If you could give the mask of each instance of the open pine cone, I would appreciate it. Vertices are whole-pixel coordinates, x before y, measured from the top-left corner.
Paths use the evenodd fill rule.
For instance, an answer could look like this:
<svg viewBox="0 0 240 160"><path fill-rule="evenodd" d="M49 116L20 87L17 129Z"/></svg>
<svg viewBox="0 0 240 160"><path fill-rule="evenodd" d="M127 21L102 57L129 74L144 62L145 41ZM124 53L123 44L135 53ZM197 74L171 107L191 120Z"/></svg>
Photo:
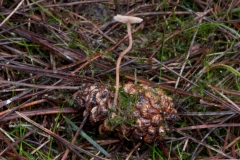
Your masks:
<svg viewBox="0 0 240 160"><path fill-rule="evenodd" d="M81 91L78 92L77 98L78 106L81 107L85 107L85 113L90 113L90 123L93 125L99 125L99 132L103 135L115 131L120 138L130 139L134 141L139 141L143 140L145 142L150 143L156 139L161 140L165 137L174 123L177 117L177 112L174 107L174 105L171 98L164 94L162 90L157 88L153 88L143 84L139 85L136 85L130 82L124 84L123 89L119 94L118 107L113 107L114 92L108 89L104 86L100 84L89 84L87 83L83 84Z"/></svg>

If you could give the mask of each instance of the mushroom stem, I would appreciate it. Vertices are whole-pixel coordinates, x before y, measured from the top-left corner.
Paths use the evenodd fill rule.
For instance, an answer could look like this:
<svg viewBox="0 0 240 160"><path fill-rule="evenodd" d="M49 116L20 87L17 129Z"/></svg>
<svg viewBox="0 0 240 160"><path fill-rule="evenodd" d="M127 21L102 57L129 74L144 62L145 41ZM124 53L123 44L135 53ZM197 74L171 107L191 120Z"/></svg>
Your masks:
<svg viewBox="0 0 240 160"><path fill-rule="evenodd" d="M119 89L119 80L120 68L120 64L122 59L124 55L130 51L132 47L132 37L131 28L131 24L129 20L127 23L127 28L129 41L129 45L119 56L117 60L116 67L116 86L114 100L113 106L117 106L118 93Z"/></svg>

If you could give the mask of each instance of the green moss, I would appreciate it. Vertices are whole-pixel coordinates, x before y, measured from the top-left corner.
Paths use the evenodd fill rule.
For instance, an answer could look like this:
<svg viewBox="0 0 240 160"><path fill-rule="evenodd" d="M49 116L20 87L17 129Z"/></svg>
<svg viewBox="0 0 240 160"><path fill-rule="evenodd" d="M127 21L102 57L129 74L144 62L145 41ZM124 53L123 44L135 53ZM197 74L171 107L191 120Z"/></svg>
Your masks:
<svg viewBox="0 0 240 160"><path fill-rule="evenodd" d="M121 124L135 125L135 120L136 120L132 115L133 111L135 110L134 108L138 100L138 94L129 94L125 92L123 88L120 88L119 91L119 103L117 108L116 109L116 117L112 118L109 120L113 128ZM114 110L110 110L111 113Z"/></svg>

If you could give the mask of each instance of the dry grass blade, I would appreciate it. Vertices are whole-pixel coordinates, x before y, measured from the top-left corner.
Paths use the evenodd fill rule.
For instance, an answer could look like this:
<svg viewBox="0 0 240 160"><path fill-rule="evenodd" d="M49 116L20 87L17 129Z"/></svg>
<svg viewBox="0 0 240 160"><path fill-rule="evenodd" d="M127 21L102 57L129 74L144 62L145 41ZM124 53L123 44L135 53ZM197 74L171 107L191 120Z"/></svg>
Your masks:
<svg viewBox="0 0 240 160"><path fill-rule="evenodd" d="M71 143L74 144L74 141L75 143L77 137L81 131L82 129L82 128L86 122L88 117L89 117L89 114L87 114L82 122L79 127L76 133L75 134L75 135L72 140ZM69 149L67 149L62 157L62 160L66 159L67 156L69 152Z"/></svg>
<svg viewBox="0 0 240 160"><path fill-rule="evenodd" d="M134 147L131 151L126 159L127 160L128 160L132 157L131 156L135 150L139 149L137 148L141 145L140 141L138 144L134 146Z"/></svg>
<svg viewBox="0 0 240 160"><path fill-rule="evenodd" d="M30 131L20 138L11 144L13 145L13 146L18 144L19 143L27 137L36 132L37 130L37 128L34 129ZM6 152L8 151L10 146L9 146L5 148L0 154L1 155L2 155Z"/></svg>
<svg viewBox="0 0 240 160"><path fill-rule="evenodd" d="M29 89L19 94L18 95L11 98L7 100L0 102L0 108L11 103L16 100L17 100L21 97L31 92L33 89Z"/></svg>
<svg viewBox="0 0 240 160"><path fill-rule="evenodd" d="M80 148L74 145L57 135L51 131L47 129L35 122L30 119L23 114L17 111L15 111L15 113L33 125L38 128L55 138L64 144L64 146L65 146L75 153L76 155L82 159L87 159L85 158L76 151L79 151L88 155L92 157L93 157L97 158L101 160L105 160L105 158L103 158L96 156L95 155Z"/></svg>
<svg viewBox="0 0 240 160"><path fill-rule="evenodd" d="M231 104L233 106L234 110L236 110L239 114L240 112L240 107L231 100L226 96L218 91L218 90L215 89L210 86L207 86L211 88L216 92L222 97L227 100L227 102Z"/></svg>
<svg viewBox="0 0 240 160"><path fill-rule="evenodd" d="M79 54L77 54L71 51L72 50L67 50L63 48L56 46L55 46L49 42L45 42L48 40L44 37L40 37L36 35L33 33L24 31L24 30L17 29L13 29L9 26L7 25L3 25L2 28L5 28L3 29L7 30L11 29L14 33L18 34L23 37L40 45L47 49L55 51L54 53L55 53L59 56L63 58L72 62L74 62L83 57Z"/></svg>
<svg viewBox="0 0 240 160"><path fill-rule="evenodd" d="M74 81L81 81L86 78L86 79L91 80L93 79L90 77L86 77L82 78L79 76L73 75L69 73L67 73L60 71L56 71L44 69L36 68L37 67L24 66L20 66L4 64L0 64L1 67L4 67L13 69L23 71L30 73L35 74L46 76L53 77L53 78L70 79Z"/></svg>
<svg viewBox="0 0 240 160"><path fill-rule="evenodd" d="M209 124L203 125L191 126L178 128L177 130L181 131L184 130L188 130L199 129L210 128L225 127L236 127L240 126L240 124L238 123L230 123L226 124Z"/></svg>
<svg viewBox="0 0 240 160"><path fill-rule="evenodd" d="M41 85L27 84L28 83L15 82L0 80L0 83L10 84L18 86L24 86L33 88L44 89L52 89L50 90L58 89L77 90L79 89L79 87L65 86L53 86ZM19 96L18 97L19 99Z"/></svg>
<svg viewBox="0 0 240 160"><path fill-rule="evenodd" d="M54 106L54 108L42 109L27 111L21 111L21 115L22 114L28 117L41 115L56 114L60 113L64 114L69 113L77 113L78 111L78 110L71 107L67 107L61 108L57 106ZM15 113L13 113L1 119L0 121L7 121L12 120L17 118L21 118Z"/></svg>
<svg viewBox="0 0 240 160"><path fill-rule="evenodd" d="M19 8L23 3L25 1L24 0L20 1L20 2L17 6L11 13L12 14L10 14L4 19L5 20L1 22L0 27L7 21L8 21L8 20Z"/></svg>
<svg viewBox="0 0 240 160"><path fill-rule="evenodd" d="M84 125L86 121L89 116L87 113L86 118L85 116L82 124L81 122L81 126L79 128L70 120L66 117L63 117L66 119L67 123L68 123L75 129L73 130L77 130L77 133L79 130L80 135L84 138L90 143L97 149L100 151L95 155L99 155L101 153L107 157L109 158L112 156L103 148L95 141L89 136L84 132L81 129ZM74 141L74 138L73 139Z"/></svg>
<svg viewBox="0 0 240 160"><path fill-rule="evenodd" d="M191 41L190 46L188 51L184 62L181 68L179 75L182 76L182 71L183 73L184 67L185 67L191 53L191 50L194 44L196 36L198 32L198 30L202 21L203 16L204 16L210 12L211 11L213 10L211 9L207 10L208 8L207 9L206 7L205 12L201 13L199 16L194 19L195 20L200 18L196 27L197 27L195 32ZM176 89L178 85L180 80L180 78L179 76L176 82L175 87Z"/></svg>
<svg viewBox="0 0 240 160"><path fill-rule="evenodd" d="M226 154L223 152L207 144L197 140L197 139L189 135L184 133L185 132L179 131L177 129L178 134L179 133L187 138L188 138L194 141L194 142L206 147L224 156L231 159L235 159L234 158L230 156L227 154Z"/></svg>
<svg viewBox="0 0 240 160"><path fill-rule="evenodd" d="M20 155L18 153L13 146L2 133L2 129L1 128L0 135L1 139L5 142L15 155L17 159L21 160L22 159Z"/></svg>

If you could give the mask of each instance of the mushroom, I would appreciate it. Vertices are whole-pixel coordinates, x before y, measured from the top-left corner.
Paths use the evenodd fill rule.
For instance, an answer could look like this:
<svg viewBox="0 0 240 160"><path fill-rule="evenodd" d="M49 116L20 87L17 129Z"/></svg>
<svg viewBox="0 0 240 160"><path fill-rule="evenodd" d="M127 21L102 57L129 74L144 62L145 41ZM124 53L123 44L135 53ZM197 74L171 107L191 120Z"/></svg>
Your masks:
<svg viewBox="0 0 240 160"><path fill-rule="evenodd" d="M117 60L116 67L116 87L114 99L114 106L117 106L117 102L119 87L119 80L120 64L122 59L124 55L128 52L129 52L132 47L132 39L131 28L131 24L137 23L141 23L143 20L143 19L136 17L131 16L127 16L117 15L118 16L114 16L114 20L119 21L117 22L125 23L127 24L127 28L129 41L129 45L119 56Z"/></svg>

